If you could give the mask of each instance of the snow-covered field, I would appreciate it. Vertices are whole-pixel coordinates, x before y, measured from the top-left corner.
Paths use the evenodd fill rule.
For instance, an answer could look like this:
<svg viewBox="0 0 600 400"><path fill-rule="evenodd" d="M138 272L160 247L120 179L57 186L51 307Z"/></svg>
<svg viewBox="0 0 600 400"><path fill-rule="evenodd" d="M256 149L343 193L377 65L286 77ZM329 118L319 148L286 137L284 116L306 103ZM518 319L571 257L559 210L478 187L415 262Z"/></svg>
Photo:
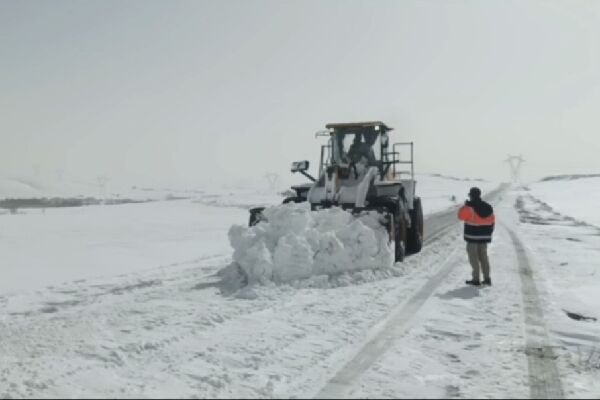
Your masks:
<svg viewBox="0 0 600 400"><path fill-rule="evenodd" d="M225 237L230 225L247 219L247 211L240 209L228 209L207 206L187 200L179 200L132 204L48 209L44 211L37 209L24 210L22 215L0 215L0 240L1 268L0 293L39 288L68 281L139 272L169 265L228 253L231 249Z"/></svg>
<svg viewBox="0 0 600 400"><path fill-rule="evenodd" d="M453 177L447 177L436 175L417 175L417 192L427 200L423 203L424 214L428 214L443 210L449 207L461 204L468 198L468 192L471 186L477 186L482 190L484 195L496 187L499 183L481 180L473 180L466 178L461 179Z"/></svg>
<svg viewBox="0 0 600 400"><path fill-rule="evenodd" d="M600 227L600 177L590 177L592 178L569 179L564 179L538 182L528 186L534 196L538 199L549 204L553 208L563 214Z"/></svg>
<svg viewBox="0 0 600 400"><path fill-rule="evenodd" d="M596 398L600 390L596 377L600 370L600 333L598 319L600 282L597 278L600 238L597 228L578 221L594 221L599 213L583 199L580 208L588 212L571 219L566 209L548 210L554 195L539 183L527 189L508 192L493 200L499 222L490 252L494 285L490 288L464 287L464 280L470 273L459 224L431 234L422 252L388 269L347 271L333 279L304 279L313 272L290 279L265 280L248 290L224 286L223 272L235 256L227 235L243 242L244 230L230 226L247 224L247 207L280 203L280 195L225 189L191 192L190 199L134 204L23 211L19 214L0 215L0 273L0 398L17 397L345 397L527 397L535 393L531 370L537 344L557 356L548 358L537 368L557 368L560 377L552 386L568 397ZM418 186L431 227L440 218L436 213L462 202L470 186L480 186L486 193L498 184L420 175ZM287 243L280 251L278 261L293 260L297 243ZM555 182L557 197L578 181ZM532 293L527 278L533 273L536 290ZM532 273L523 272L524 253ZM266 248L273 232L266 232L263 242ZM528 306L531 295L541 307ZM340 232L348 221L338 219ZM306 262L314 268L315 256ZM568 318L567 312L585 319Z"/></svg>

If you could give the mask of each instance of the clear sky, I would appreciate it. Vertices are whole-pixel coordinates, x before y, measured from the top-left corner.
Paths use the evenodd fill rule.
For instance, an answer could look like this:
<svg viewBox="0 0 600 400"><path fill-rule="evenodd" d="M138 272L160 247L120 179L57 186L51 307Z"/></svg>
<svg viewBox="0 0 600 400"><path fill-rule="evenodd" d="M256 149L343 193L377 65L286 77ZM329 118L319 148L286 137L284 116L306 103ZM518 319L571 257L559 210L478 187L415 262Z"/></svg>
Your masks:
<svg viewBox="0 0 600 400"><path fill-rule="evenodd" d="M317 162L320 142L313 135L328 122L382 120L395 128L393 139L415 141L417 171L508 180L507 154L523 154L525 178L533 179L550 174L600 172L600 2L588 1L252 1L127 1L1 0L0 11L0 174L29 173L35 168L92 178L101 174L133 182L192 185L221 180L232 182L261 178L270 170L287 178L291 160L307 159Z"/></svg>

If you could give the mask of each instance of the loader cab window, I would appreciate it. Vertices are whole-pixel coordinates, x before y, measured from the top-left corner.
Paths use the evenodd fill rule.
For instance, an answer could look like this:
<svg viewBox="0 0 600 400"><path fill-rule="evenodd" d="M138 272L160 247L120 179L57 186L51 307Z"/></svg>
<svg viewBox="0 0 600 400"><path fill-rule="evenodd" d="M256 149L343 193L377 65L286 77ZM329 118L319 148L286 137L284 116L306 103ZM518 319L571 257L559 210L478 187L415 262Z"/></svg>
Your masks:
<svg viewBox="0 0 600 400"><path fill-rule="evenodd" d="M361 163L371 166L377 165L380 160L380 135L374 132L338 132L333 135L334 153L334 160L339 164L349 164L350 162Z"/></svg>

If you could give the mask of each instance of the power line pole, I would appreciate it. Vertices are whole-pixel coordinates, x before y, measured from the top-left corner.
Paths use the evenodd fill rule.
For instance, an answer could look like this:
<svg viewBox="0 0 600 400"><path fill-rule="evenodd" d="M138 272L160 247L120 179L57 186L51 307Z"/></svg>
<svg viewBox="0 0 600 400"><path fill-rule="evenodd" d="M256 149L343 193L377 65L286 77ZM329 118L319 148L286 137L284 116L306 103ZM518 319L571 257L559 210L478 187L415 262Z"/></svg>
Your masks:
<svg viewBox="0 0 600 400"><path fill-rule="evenodd" d="M109 180L109 178L105 175L101 175L96 178L99 190L100 193L103 198L106 198L106 187Z"/></svg>
<svg viewBox="0 0 600 400"><path fill-rule="evenodd" d="M521 155L517 156L509 155L505 161L509 164L511 175L511 179L513 184L521 184L521 178L520 174L522 165L525 161L525 160Z"/></svg>
<svg viewBox="0 0 600 400"><path fill-rule="evenodd" d="M269 190L273 192L277 189L278 184L280 177L277 173L269 172L265 174L265 178L266 178L269 184Z"/></svg>

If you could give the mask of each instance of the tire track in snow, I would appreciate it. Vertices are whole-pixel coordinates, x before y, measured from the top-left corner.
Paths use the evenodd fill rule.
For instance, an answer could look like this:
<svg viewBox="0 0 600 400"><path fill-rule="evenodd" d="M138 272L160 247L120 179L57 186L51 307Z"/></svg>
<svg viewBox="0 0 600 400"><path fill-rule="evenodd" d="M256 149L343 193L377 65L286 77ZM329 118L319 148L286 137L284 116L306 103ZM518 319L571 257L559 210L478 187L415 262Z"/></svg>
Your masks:
<svg viewBox="0 0 600 400"><path fill-rule="evenodd" d="M336 374L317 394L314 398L339 398L347 395L353 384L375 361L387 351L392 343L409 329L413 318L439 285L448 275L454 267L458 248L455 248L437 273L432 277L410 298L406 302L402 303L393 310L374 335L347 364L342 367ZM433 226L432 230L427 229L424 246L430 245L451 231L458 223L456 217L456 210L452 209L429 216L425 222L425 226Z"/></svg>
<svg viewBox="0 0 600 400"><path fill-rule="evenodd" d="M354 357L318 392L315 398L341 398L347 396L348 392L359 377L378 359L390 348L391 344L410 329L413 318L439 285L449 274L456 264L458 248L455 248L435 275L428 280L412 297L394 309L389 317L378 330L374 337L366 343Z"/></svg>
<svg viewBox="0 0 600 400"><path fill-rule="evenodd" d="M531 399L547 399L564 398L564 395L556 362L557 357L552 348L544 320L544 316L540 298L535 283L532 269L523 244L515 232L503 224L503 226L508 232L513 243L517 256L518 265L525 316L526 334L526 353L528 362L530 394Z"/></svg>
<svg viewBox="0 0 600 400"><path fill-rule="evenodd" d="M314 398L341 398L347 395L352 388L354 382L378 359L390 348L391 344L410 329L412 319L431 296L440 284L450 273L456 265L458 246L451 253L437 273L426 282L414 295L394 309L386 320L376 331L373 337L359 350L357 354L334 375L317 394ZM433 214L425 219L425 227L433 226L432 230L425 231L424 246L430 245L448 233L459 224L456 214L459 207L454 208ZM492 201L498 198L508 186L503 184L485 196L487 201Z"/></svg>

